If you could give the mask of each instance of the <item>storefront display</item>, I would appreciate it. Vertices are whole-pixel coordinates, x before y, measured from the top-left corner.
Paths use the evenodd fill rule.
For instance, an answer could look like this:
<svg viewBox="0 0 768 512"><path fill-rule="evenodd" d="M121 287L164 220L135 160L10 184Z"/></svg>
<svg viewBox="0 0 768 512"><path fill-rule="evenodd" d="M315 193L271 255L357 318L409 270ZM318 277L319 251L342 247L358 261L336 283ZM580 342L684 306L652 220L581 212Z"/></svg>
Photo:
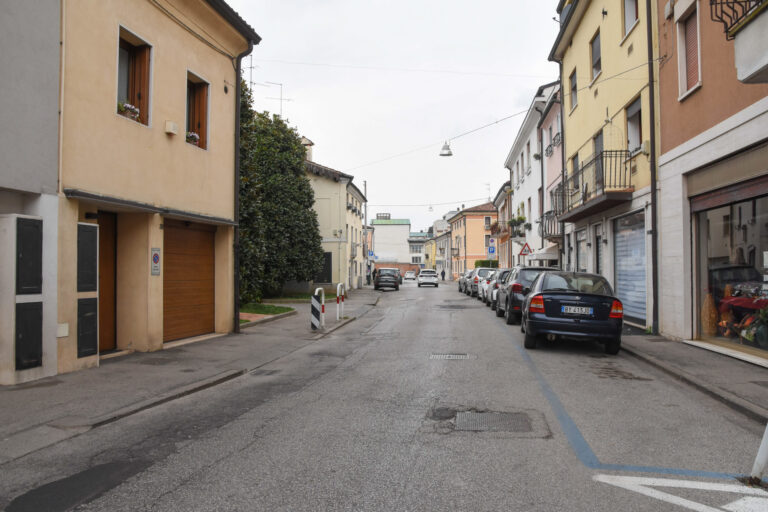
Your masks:
<svg viewBox="0 0 768 512"><path fill-rule="evenodd" d="M768 195L744 200L698 212L696 222L698 233L698 252L699 310L698 318L700 338L724 341L768 350Z"/></svg>

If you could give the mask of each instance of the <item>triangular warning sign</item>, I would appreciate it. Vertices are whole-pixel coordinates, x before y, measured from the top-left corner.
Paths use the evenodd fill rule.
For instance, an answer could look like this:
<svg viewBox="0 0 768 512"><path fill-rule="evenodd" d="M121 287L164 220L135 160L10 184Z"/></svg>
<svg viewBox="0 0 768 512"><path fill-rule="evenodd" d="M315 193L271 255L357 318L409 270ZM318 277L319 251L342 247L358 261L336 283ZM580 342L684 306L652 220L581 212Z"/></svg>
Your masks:
<svg viewBox="0 0 768 512"><path fill-rule="evenodd" d="M526 241L523 247L519 254L521 256L527 256L531 254L532 252L531 248L529 246Z"/></svg>

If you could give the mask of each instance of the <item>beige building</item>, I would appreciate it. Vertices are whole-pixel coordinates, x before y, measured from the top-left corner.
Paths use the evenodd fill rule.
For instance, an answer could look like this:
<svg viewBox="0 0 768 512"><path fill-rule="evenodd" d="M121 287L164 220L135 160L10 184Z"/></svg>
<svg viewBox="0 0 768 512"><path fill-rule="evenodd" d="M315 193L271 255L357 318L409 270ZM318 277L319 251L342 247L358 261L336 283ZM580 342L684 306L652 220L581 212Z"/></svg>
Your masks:
<svg viewBox="0 0 768 512"><path fill-rule="evenodd" d="M228 333L235 325L235 228L237 221L236 187L239 79L240 61L261 40L251 27L221 0L176 1L108 0L93 2L73 0L63 3L60 185L58 257L58 372L65 372L98 365L103 353L122 350L155 351L174 340L213 333Z"/></svg>
<svg viewBox="0 0 768 512"><path fill-rule="evenodd" d="M453 278L457 279L464 271L475 268L475 261L489 259L489 252L492 224L497 221L497 209L491 201L483 204L461 210L453 216L448 219L451 227L452 240Z"/></svg>
<svg viewBox="0 0 768 512"><path fill-rule="evenodd" d="M355 177L307 160L306 168L315 196L314 208L317 213L324 254L324 264L322 270L315 279L315 284L325 287L335 292L337 283L343 282L348 289L355 289L363 286L366 273L366 261L363 250L364 240L363 221L366 198L352 181ZM309 150L308 157L312 158Z"/></svg>

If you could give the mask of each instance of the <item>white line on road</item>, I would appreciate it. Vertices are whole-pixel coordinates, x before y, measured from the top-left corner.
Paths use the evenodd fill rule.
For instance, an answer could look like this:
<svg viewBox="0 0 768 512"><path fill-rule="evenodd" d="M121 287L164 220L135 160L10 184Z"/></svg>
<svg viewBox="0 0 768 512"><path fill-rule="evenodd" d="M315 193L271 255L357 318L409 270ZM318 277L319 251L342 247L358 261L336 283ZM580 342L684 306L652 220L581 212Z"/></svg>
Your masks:
<svg viewBox="0 0 768 512"><path fill-rule="evenodd" d="M592 477L596 481L605 483L629 490L663 501L700 512L721 512L725 510L733 512L748 512L768 509L768 492L760 489L737 484L725 484L713 482L637 477L599 474ZM721 508L712 507L658 490L656 487L735 493L750 496L750 498L742 498Z"/></svg>

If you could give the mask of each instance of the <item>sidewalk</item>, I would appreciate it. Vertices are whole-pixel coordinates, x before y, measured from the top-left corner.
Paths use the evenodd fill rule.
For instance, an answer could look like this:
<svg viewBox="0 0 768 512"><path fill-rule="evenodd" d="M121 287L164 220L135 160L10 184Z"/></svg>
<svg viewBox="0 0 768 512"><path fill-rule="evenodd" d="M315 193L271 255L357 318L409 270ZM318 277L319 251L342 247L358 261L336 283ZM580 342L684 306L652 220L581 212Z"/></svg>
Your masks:
<svg viewBox="0 0 768 512"><path fill-rule="evenodd" d="M46 446L152 407L238 377L310 344L320 337L368 312L378 300L378 293L369 288L351 291L345 306L346 319L336 323L335 303L326 305L326 332L319 333L310 329L310 304L295 304L297 314L242 329L240 334L212 336L204 340L152 353L134 353L101 361L98 368L60 375L16 386L0 387L0 465Z"/></svg>
<svg viewBox="0 0 768 512"><path fill-rule="evenodd" d="M644 335L624 335L622 339L622 350L676 377L682 381L721 401L730 407L764 424L768 421L768 369L718 353L681 342L667 340L663 337Z"/></svg>

